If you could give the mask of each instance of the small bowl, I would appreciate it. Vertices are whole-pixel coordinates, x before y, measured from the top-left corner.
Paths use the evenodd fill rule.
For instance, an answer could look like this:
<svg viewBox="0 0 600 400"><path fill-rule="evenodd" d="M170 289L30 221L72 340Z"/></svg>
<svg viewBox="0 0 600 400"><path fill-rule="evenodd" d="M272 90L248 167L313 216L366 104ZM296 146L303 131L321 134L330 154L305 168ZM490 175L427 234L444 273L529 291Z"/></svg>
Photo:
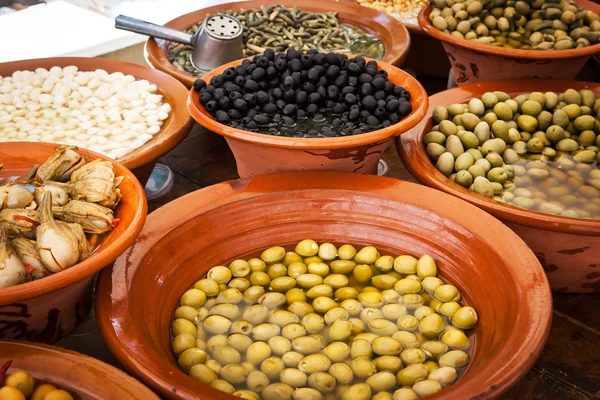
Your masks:
<svg viewBox="0 0 600 400"><path fill-rule="evenodd" d="M57 347L18 341L0 340L0 366L9 360L13 360L11 367L8 371L9 374L19 370L25 370L32 374L37 383L49 383L67 391L81 400L106 399L148 400L159 399L151 390L127 374L111 366L100 361L82 354Z"/></svg>
<svg viewBox="0 0 600 400"><path fill-rule="evenodd" d="M157 86L160 92L173 108L168 119L164 121L162 128L152 139L139 148L116 160L134 173L144 186L158 159L177 146L187 135L193 126L193 121L184 106L187 94L186 89L180 82L166 74L138 64L102 58L58 57L56 58L33 59L4 63L0 63L0 76L10 76L14 72L20 70L34 70L39 67L48 69L54 66L66 67L72 65L76 66L82 71L93 71L97 69L103 69L110 73L119 72L132 75L138 79L145 79ZM5 145L1 142L0 147Z"/></svg>
<svg viewBox="0 0 600 400"><path fill-rule="evenodd" d="M264 249L277 244L289 250L301 239L376 246L384 254L429 254L436 260L441 276L459 287L467 302L478 310L479 320L475 333L471 364L459 382L430 399L447 399L496 398L519 380L533 364L543 347L549 331L551 316L551 294L544 272L535 256L519 238L500 222L481 210L449 195L413 183L377 176L315 171L267 175L221 183L189 194L166 205L150 215L142 233L134 245L108 269L102 272L98 286L96 310L100 330L111 351L124 366L164 397L172 399L197 399L199 394L210 400L236 398L194 380L178 369L170 344L170 327L180 296L214 265L225 264L236 258L255 257Z"/></svg>
<svg viewBox="0 0 600 400"><path fill-rule="evenodd" d="M428 97L426 91L416 79L402 70L385 63L378 61L378 68L387 72L389 81L403 87L411 93L412 112L399 122L386 128L352 136L328 138L290 138L246 131L218 123L199 101L198 93L191 89L188 99L188 109L194 119L208 130L225 137L236 159L239 176L245 178L250 176L278 172L306 170L323 170L375 174L383 152L389 147L394 137L414 127L425 115L428 104ZM224 65L206 74L203 78L207 83L213 77L232 67L239 65L241 60Z"/></svg>
<svg viewBox="0 0 600 400"><path fill-rule="evenodd" d="M226 10L235 11L258 8L265 6L279 5L289 7L296 7L306 11L315 12L337 12L339 20L343 23L352 25L378 37L385 45L386 50L382 61L396 65L401 65L408 51L411 39L406 27L393 17L383 12L363 7L355 3L312 0L251 0L249 1L227 3L206 8L183 15L165 24L165 26L180 30L185 30L203 21L208 16ZM168 58L169 41L159 40L151 38L145 44L145 52L147 63L153 67L171 75L191 89L194 80L198 78L179 69L172 64Z"/></svg>
<svg viewBox="0 0 600 400"><path fill-rule="evenodd" d="M538 257L545 269L553 291L578 293L591 292L600 292L600 278L597 273L598 257L600 253L600 220L579 219L556 216L528 210L499 202L477 194L451 181L438 171L430 160L422 139L433 128L433 120L429 117L436 106L448 106L455 103L465 103L474 97L480 97L483 93L500 89L512 96L535 91L545 91L563 92L570 88L578 90L591 89L600 97L600 84L575 81L545 80L538 81L522 80L506 80L471 84L442 92L430 97L430 104L426 119L410 132L397 139L397 149L406 168L420 182L465 200L483 209L503 221L523 239Z"/></svg>
<svg viewBox="0 0 600 400"><path fill-rule="evenodd" d="M578 49L564 50L526 50L503 48L458 38L439 30L433 26L428 17L434 8L429 4L419 13L418 22L422 29L429 35L441 41L449 59L454 80L457 85L462 85L481 81L515 79L573 79L592 55L600 52L600 44ZM589 10L600 14L600 5L586 0L573 0L578 4Z"/></svg>
<svg viewBox="0 0 600 400"><path fill-rule="evenodd" d="M100 246L87 258L78 264L64 271L33 281L7 288L0 289L0 338L28 340L38 342L54 342L65 336L84 320L91 309L95 274L101 269L109 265L131 245L143 227L147 212L147 204L143 188L133 174L122 165L103 156L80 148L80 153L87 155L90 160L99 159L111 161L116 175L125 177L119 187L123 196L116 209L115 218L121 219L119 225L110 233L103 237ZM27 142L7 142L0 145L0 161L4 166L0 173L0 178L23 176L36 164L41 165L55 150L56 144Z"/></svg>

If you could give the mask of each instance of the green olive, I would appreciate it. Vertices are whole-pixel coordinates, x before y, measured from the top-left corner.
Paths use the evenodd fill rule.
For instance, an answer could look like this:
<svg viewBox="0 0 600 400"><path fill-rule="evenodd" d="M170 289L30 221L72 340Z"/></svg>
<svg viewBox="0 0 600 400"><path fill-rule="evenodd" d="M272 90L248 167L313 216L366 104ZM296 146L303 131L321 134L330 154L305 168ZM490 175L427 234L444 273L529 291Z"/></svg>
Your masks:
<svg viewBox="0 0 600 400"><path fill-rule="evenodd" d="M235 387L225 380L217 379L210 382L210 386L216 389L229 394L233 394L236 390Z"/></svg>
<svg viewBox="0 0 600 400"><path fill-rule="evenodd" d="M476 325L478 321L478 317L476 311L471 307L466 306L461 308L453 315L452 320L452 324L457 327L463 329L472 329Z"/></svg>
<svg viewBox="0 0 600 400"><path fill-rule="evenodd" d="M291 351L286 353L280 358L282 359L276 358L274 359L282 361L286 368L287 367L297 367L299 363L304 357L304 355L300 353L293 351Z"/></svg>
<svg viewBox="0 0 600 400"><path fill-rule="evenodd" d="M333 376L338 384L347 384L351 383L354 379L354 374L351 367L344 363L336 363L332 364L328 371L331 376Z"/></svg>
<svg viewBox="0 0 600 400"><path fill-rule="evenodd" d="M370 359L366 357L358 357L353 359L350 366L355 376L362 379L365 379L377 372L376 364Z"/></svg>
<svg viewBox="0 0 600 400"><path fill-rule="evenodd" d="M267 400L291 400L294 389L290 386L286 384L282 383L274 383L264 388L261 394L262 399Z"/></svg>
<svg viewBox="0 0 600 400"><path fill-rule="evenodd" d="M429 373L428 380L434 380L440 383L444 388L449 386L454 383L457 379L458 374L455 368L451 367L441 367Z"/></svg>
<svg viewBox="0 0 600 400"><path fill-rule="evenodd" d="M179 366L184 372L188 373L191 367L197 364L204 364L207 359L207 353L204 351L194 347L187 349L180 354L177 360Z"/></svg>
<svg viewBox="0 0 600 400"><path fill-rule="evenodd" d="M461 350L452 350L440 356L439 363L440 367L446 367L461 368L465 366L468 362L469 358L468 354Z"/></svg>
<svg viewBox="0 0 600 400"><path fill-rule="evenodd" d="M411 386L418 382L426 379L428 375L428 371L426 367L422 364L417 363L409 365L405 368L399 371L396 376L398 383L403 386Z"/></svg>
<svg viewBox="0 0 600 400"><path fill-rule="evenodd" d="M312 354L306 356L299 362L298 367L299 370L307 374L311 374L317 372L325 372L329 369L331 365L331 361L323 354L318 353Z"/></svg>
<svg viewBox="0 0 600 400"><path fill-rule="evenodd" d="M277 263L283 260L286 254L285 248L278 246L269 248L262 253L260 258L265 262L269 264Z"/></svg>
<svg viewBox="0 0 600 400"><path fill-rule="evenodd" d="M436 380L426 379L427 380L420 381L414 384L412 388L416 394L420 397L424 397L438 392L443 389L442 385Z"/></svg>
<svg viewBox="0 0 600 400"><path fill-rule="evenodd" d="M419 399L417 395L412 389L407 387L404 387L397 390L393 393L393 400L412 400Z"/></svg>
<svg viewBox="0 0 600 400"><path fill-rule="evenodd" d="M269 345L265 342L261 341L256 341L250 345L246 353L246 361L247 361L254 365L260 365L263 361L271 356L271 349Z"/></svg>
<svg viewBox="0 0 600 400"><path fill-rule="evenodd" d="M418 261L415 257L408 255L403 255L395 258L394 263L394 270L399 273L406 275L411 274L415 274L417 266Z"/></svg>
<svg viewBox="0 0 600 400"><path fill-rule="evenodd" d="M333 362L340 362L346 359L350 354L350 346L344 342L338 341L329 343L323 350L323 353Z"/></svg>

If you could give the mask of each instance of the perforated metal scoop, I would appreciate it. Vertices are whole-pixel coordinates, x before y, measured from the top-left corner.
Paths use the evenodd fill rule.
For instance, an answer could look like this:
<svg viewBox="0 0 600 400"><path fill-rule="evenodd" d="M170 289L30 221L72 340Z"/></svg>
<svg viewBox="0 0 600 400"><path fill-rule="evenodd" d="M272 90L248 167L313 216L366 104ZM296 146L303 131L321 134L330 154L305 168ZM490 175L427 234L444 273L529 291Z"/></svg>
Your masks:
<svg viewBox="0 0 600 400"><path fill-rule="evenodd" d="M208 71L227 63L242 58L243 54L242 50L243 28L240 22L234 17L222 14L217 14L207 17L197 32L193 35L163 26L121 15L115 18L115 25L117 29L125 30L192 46L191 62L194 67L200 70Z"/></svg>

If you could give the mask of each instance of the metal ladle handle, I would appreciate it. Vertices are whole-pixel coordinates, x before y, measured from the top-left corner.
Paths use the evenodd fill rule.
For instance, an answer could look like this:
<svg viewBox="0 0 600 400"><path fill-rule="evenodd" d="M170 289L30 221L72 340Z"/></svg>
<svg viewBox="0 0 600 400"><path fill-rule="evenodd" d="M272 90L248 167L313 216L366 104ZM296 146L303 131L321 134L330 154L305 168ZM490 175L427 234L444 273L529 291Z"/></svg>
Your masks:
<svg viewBox="0 0 600 400"><path fill-rule="evenodd" d="M193 45L192 40L193 36L184 32L174 29L122 15L120 15L115 18L115 27L118 29L134 32L148 36L167 40L188 45Z"/></svg>

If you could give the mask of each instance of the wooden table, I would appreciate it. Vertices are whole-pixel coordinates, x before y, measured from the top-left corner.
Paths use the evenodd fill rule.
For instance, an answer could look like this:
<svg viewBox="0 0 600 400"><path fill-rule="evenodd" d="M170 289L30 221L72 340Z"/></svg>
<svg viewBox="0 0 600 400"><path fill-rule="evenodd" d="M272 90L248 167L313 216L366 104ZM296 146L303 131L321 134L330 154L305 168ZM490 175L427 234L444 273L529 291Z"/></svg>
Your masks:
<svg viewBox="0 0 600 400"><path fill-rule="evenodd" d="M503 400L550 400L554 399L569 400L600 399L600 295L582 295L554 294L555 307L551 332L545 348L536 364L518 384L502 397ZM238 178L234 158L223 138L196 125L184 142L170 153L161 159L161 163L168 165L175 174L174 189L165 197L150 203L150 211L189 192L224 181ZM388 176L409 181L416 182L402 164L394 148L390 148L383 156L389 167Z"/></svg>

